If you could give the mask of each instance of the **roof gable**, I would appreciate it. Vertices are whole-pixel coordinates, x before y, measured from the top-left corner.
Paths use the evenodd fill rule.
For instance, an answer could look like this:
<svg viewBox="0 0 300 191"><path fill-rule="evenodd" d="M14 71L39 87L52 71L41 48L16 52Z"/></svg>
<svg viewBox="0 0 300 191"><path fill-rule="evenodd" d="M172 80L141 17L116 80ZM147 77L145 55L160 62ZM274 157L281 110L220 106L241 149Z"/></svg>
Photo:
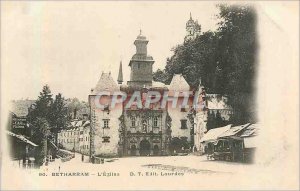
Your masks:
<svg viewBox="0 0 300 191"><path fill-rule="evenodd" d="M96 86L93 91L93 94L96 94L103 91L107 91L111 92L115 91L119 91L119 88L117 84L113 79L110 73L102 73L102 74Z"/></svg>
<svg viewBox="0 0 300 191"><path fill-rule="evenodd" d="M182 75L177 74L175 75L174 75L171 82L169 86L169 90L178 91L188 91L190 90L190 86L189 85L185 79Z"/></svg>

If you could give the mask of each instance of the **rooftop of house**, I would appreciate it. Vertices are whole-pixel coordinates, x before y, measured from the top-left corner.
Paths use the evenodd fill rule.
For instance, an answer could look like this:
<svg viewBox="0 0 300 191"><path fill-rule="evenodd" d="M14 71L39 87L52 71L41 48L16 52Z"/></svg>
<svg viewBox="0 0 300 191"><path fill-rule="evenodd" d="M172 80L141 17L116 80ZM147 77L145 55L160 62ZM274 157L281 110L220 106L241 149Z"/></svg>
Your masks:
<svg viewBox="0 0 300 191"><path fill-rule="evenodd" d="M188 91L190 90L190 86L189 85L183 76L179 74L175 74L173 77L168 89L172 91Z"/></svg>
<svg viewBox="0 0 300 191"><path fill-rule="evenodd" d="M11 101L11 106L10 111L19 117L23 116L27 116L28 114L28 108L36 101L34 100L29 100L25 99L27 100L15 100Z"/></svg>
<svg viewBox="0 0 300 191"><path fill-rule="evenodd" d="M112 92L115 91L119 91L119 88L117 84L112 77L110 71L109 73L105 73L103 72L95 87L92 92L93 95L96 95L101 92L106 91Z"/></svg>

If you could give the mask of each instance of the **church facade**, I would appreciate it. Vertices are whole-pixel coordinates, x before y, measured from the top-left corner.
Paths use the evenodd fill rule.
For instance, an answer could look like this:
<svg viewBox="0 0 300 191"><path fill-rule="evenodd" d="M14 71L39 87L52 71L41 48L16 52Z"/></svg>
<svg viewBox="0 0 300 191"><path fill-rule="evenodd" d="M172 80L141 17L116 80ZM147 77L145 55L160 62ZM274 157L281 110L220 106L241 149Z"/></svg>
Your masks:
<svg viewBox="0 0 300 191"><path fill-rule="evenodd" d="M89 96L89 102L91 110L91 155L102 156L138 156L161 155L169 155L173 152L170 148L172 143L172 139L176 138L185 140L189 142L193 140L191 130L194 124L188 119L188 115L192 107L192 101L188 99L188 105L183 108L172 107L172 102L167 102L165 107L161 107L161 102L153 103L149 104L149 107L144 107L145 102L144 99L147 95L147 92L154 91L159 92L162 96L166 91L170 99L176 98L180 103L184 98L182 94L176 95L171 92L180 91L189 91L190 87L182 75L177 75L174 76L170 85L152 81L152 69L154 62L153 57L147 54L147 47L148 41L146 37L139 33L134 43L136 47L136 52L132 57L129 63L131 70L130 79L127 83L123 83L122 63L120 63L119 73L117 82L113 79L110 73L102 73L101 77ZM121 103L116 103L113 108L109 106L102 108L97 107L97 102L110 102L113 98L113 93L118 91L126 94L128 99ZM129 108L125 107L129 98L133 96L138 91L142 100L142 107L138 107L138 103L133 103ZM112 94L103 96L99 99L100 92L109 92Z"/></svg>

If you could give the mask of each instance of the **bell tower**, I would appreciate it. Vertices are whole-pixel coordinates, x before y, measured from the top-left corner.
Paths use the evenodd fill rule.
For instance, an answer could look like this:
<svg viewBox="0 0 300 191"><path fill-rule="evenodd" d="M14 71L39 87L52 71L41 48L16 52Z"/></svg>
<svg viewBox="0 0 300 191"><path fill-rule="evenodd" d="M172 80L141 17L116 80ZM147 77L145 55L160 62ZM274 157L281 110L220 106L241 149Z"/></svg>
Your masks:
<svg viewBox="0 0 300 191"><path fill-rule="evenodd" d="M152 84L152 66L154 62L154 61L151 55L150 57L147 52L147 45L149 41L148 41L146 37L142 35L142 31L140 29L140 34L139 34L134 42L134 44L136 47L136 52L132 57L129 64L130 68L131 68L130 81L127 82L129 86L138 87L151 86Z"/></svg>

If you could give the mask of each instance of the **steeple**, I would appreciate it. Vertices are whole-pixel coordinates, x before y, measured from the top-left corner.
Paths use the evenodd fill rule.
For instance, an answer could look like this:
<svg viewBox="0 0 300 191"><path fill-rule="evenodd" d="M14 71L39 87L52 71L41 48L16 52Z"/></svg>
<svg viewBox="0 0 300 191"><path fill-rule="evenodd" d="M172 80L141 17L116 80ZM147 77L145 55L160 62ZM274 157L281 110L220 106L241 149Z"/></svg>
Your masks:
<svg viewBox="0 0 300 191"><path fill-rule="evenodd" d="M119 72L117 82L118 80L118 84L122 84L123 82L123 78L122 65L122 61L120 61Z"/></svg>
<svg viewBox="0 0 300 191"><path fill-rule="evenodd" d="M184 40L185 42L189 40L194 39L201 34L201 25L199 25L197 20L194 21L192 17L191 11L190 13L190 17L186 24L186 35Z"/></svg>
<svg viewBox="0 0 300 191"><path fill-rule="evenodd" d="M135 86L141 88L145 85L147 86L151 86L152 84L152 73L153 69L152 64L153 66L154 61L152 56L148 55L147 50L147 45L149 41L147 39L144 35L140 29L140 32L136 39L135 38L134 44L136 47L136 52L132 57L129 63L130 69L131 67L130 79L131 80L126 83L130 86Z"/></svg>

